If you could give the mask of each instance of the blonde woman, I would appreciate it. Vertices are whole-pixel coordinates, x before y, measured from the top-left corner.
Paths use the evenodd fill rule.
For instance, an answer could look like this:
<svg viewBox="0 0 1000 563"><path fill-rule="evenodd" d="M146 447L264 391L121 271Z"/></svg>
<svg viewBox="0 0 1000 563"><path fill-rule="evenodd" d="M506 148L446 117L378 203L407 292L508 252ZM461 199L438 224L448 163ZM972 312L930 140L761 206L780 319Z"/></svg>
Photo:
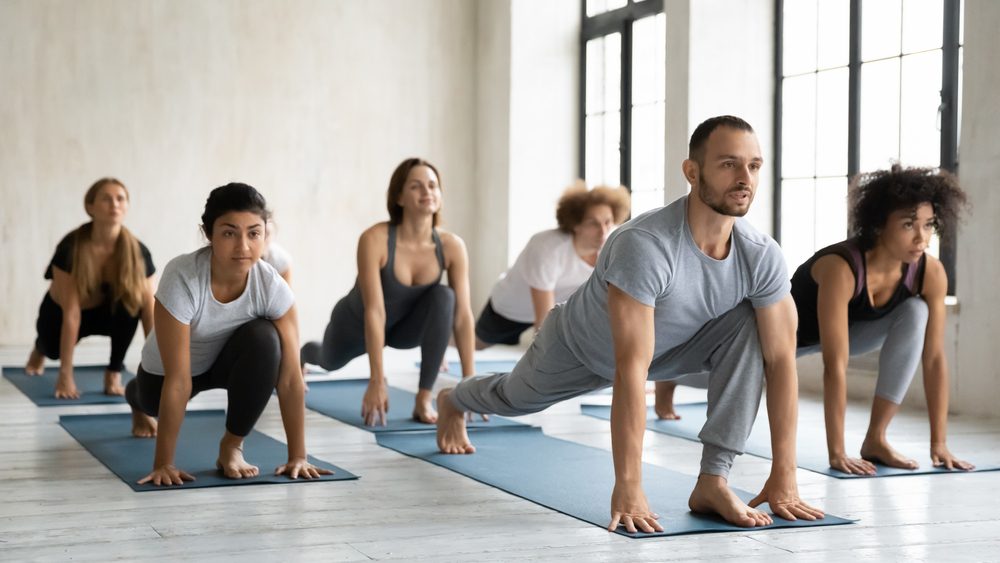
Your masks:
<svg viewBox="0 0 1000 563"><path fill-rule="evenodd" d="M111 337L111 357L105 373L104 390L107 395L122 395L121 373L125 356L141 317L145 336L153 329L153 302L152 279L155 269L150 252L123 224L130 202L128 191L118 179L104 177L89 188L84 199L86 212L92 219L64 237L58 245L44 276L52 282L42 302L37 322L37 338L25 370L28 375L40 375L44 370L44 358L60 360L60 368L55 390L56 398L75 399L81 397L73 376L73 356L76 343L85 336L102 335Z"/></svg>

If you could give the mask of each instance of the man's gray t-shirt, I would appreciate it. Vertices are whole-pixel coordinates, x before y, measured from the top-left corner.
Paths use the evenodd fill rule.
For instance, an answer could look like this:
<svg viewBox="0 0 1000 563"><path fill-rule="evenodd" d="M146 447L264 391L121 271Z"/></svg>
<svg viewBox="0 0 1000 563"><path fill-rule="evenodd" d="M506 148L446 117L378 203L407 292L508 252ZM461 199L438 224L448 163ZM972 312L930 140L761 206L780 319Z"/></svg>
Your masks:
<svg viewBox="0 0 1000 563"><path fill-rule="evenodd" d="M174 258L165 266L155 297L175 319L190 326L190 345L191 375L197 376L208 372L228 340L241 325L258 318L276 319L283 316L292 306L294 299L291 289L272 266L260 259L250 269L245 290L237 299L223 304L216 300L211 290L211 247L205 247L195 252ZM155 329L143 344L141 366L145 372L157 375L165 375L157 342Z"/></svg>
<svg viewBox="0 0 1000 563"><path fill-rule="evenodd" d="M607 304L608 283L612 284L643 304L654 307L655 344L654 358L689 340L708 322L733 309L747 298L755 308L764 308L779 302L789 294L790 288L785 260L777 243L771 238L758 232L744 218L736 218L731 237L730 252L724 260L716 260L705 255L696 245L687 222L686 209L687 195L664 207L645 213L628 222L611 234L600 254L593 275L569 299L561 312L562 329L567 346L581 362L596 374L612 380L615 372L614 349Z"/></svg>

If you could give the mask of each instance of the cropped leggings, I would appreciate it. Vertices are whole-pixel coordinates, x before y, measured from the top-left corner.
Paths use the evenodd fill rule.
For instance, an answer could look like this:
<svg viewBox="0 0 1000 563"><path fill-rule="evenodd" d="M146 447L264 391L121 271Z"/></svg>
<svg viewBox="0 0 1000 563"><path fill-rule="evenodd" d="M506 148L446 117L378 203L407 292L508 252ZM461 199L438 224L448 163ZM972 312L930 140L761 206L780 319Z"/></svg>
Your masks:
<svg viewBox="0 0 1000 563"><path fill-rule="evenodd" d="M432 390L447 348L453 325L455 300L453 289L443 285L436 285L418 298L411 309L397 319L392 319L394 312L387 311L387 320L385 330L385 345L397 349L421 348L420 389ZM301 361L320 366L329 371L339 370L350 361L366 352L364 319L351 310L347 298L338 302L333 311L322 342L310 342L303 346L301 353Z"/></svg>
<svg viewBox="0 0 1000 563"><path fill-rule="evenodd" d="M204 390L222 388L227 390L228 398L226 429L235 436L245 437L250 433L265 408L278 381L281 355L278 333L271 321L264 319L256 319L241 326L230 338L209 370L202 374L192 377L192 398ZM150 374L140 365L136 376L126 387L126 400L132 408L151 416L158 416L164 376Z"/></svg>
<svg viewBox="0 0 1000 563"><path fill-rule="evenodd" d="M850 355L855 356L881 348L879 359L879 369L875 395L896 404L901 403L915 373L916 368L921 358L929 312L927 305L921 297L911 297L899 305L886 316L877 320L852 322L849 326L849 339ZM797 357L822 351L821 344L798 348Z"/></svg>
<svg viewBox="0 0 1000 563"><path fill-rule="evenodd" d="M138 326L139 318L131 316L122 304L118 302L115 307L110 300L96 307L81 311L81 320L78 335L78 340L88 336L99 335L111 337L111 354L107 370L112 371L122 371L124 359ZM62 308L53 300L50 294L46 293L39 310L39 314L36 325L38 335L35 344L35 349L44 356L54 360L60 359L60 346L63 316Z"/></svg>

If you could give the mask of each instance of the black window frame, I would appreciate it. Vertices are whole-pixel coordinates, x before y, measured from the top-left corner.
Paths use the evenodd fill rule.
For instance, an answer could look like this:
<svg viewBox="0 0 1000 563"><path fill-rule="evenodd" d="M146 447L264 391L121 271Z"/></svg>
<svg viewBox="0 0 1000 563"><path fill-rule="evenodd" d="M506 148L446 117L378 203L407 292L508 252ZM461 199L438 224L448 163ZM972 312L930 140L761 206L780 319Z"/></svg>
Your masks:
<svg viewBox="0 0 1000 563"><path fill-rule="evenodd" d="M619 145L620 163L620 182L631 194L631 132L632 98L631 86L632 80L632 26L635 21L664 12L664 0L629 0L626 6L588 17L586 7L586 0L581 0L581 27L579 79L579 131L578 173L580 178L586 178L586 131L587 41L617 33L621 33L621 97L620 105L621 119Z"/></svg>
<svg viewBox="0 0 1000 563"><path fill-rule="evenodd" d="M961 0L943 0L944 7L942 57L942 78L941 101L939 108L941 128L940 167L958 175L958 125L959 59L961 15ZM860 172L861 96L861 52L862 0L850 0L848 126L848 182L852 181ZM775 42L774 63L775 75L773 160L775 169L773 191L773 238L781 244L782 196L782 113L783 63L783 17L785 0L775 0ZM956 266L956 226L951 225L940 241L939 255L948 277L948 295L954 295Z"/></svg>

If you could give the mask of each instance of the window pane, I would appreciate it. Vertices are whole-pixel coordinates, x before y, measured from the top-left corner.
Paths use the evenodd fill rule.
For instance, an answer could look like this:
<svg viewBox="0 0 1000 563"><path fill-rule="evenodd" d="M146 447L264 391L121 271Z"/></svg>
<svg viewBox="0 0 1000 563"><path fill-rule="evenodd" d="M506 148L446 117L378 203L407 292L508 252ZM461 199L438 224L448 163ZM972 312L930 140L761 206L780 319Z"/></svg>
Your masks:
<svg viewBox="0 0 1000 563"><path fill-rule="evenodd" d="M604 173L604 144L603 115L598 115L586 117L585 141L585 179L588 184L596 184L602 181Z"/></svg>
<svg viewBox="0 0 1000 563"><path fill-rule="evenodd" d="M962 125L962 99L963 95L964 63L964 47L960 47L958 51L958 84L957 103L958 109L956 133L957 146L960 146Z"/></svg>
<svg viewBox="0 0 1000 563"><path fill-rule="evenodd" d="M900 154L901 163L908 166L940 166L940 143L939 116L938 111L941 101L940 94L942 78L942 50L935 50L930 52L906 56L902 58Z"/></svg>
<svg viewBox="0 0 1000 563"><path fill-rule="evenodd" d="M636 191L632 192L631 201L631 216L634 217L644 212L664 205L664 191L661 189L650 191Z"/></svg>
<svg viewBox="0 0 1000 563"><path fill-rule="evenodd" d="M902 11L901 0L863 0L862 13L862 61L869 61L899 55L901 47L901 15Z"/></svg>
<svg viewBox="0 0 1000 563"><path fill-rule="evenodd" d="M587 41L586 50L586 114L591 115L602 112L604 108L604 37Z"/></svg>
<svg viewBox="0 0 1000 563"><path fill-rule="evenodd" d="M926 248L926 253L936 258L940 259L940 240L937 234L931 236L927 250Z"/></svg>
<svg viewBox="0 0 1000 563"><path fill-rule="evenodd" d="M847 176L848 136L849 71L846 67L817 73L817 90L816 106L822 110L817 112L816 125L816 176Z"/></svg>
<svg viewBox="0 0 1000 563"><path fill-rule="evenodd" d="M818 26L817 68L821 70L842 66L846 66L849 62L850 30L850 5L849 0L819 0L818 7L818 21L823 23Z"/></svg>
<svg viewBox="0 0 1000 563"><path fill-rule="evenodd" d="M943 0L904 0L902 12L902 53L906 54L940 48L943 43L943 13L944 9Z"/></svg>
<svg viewBox="0 0 1000 563"><path fill-rule="evenodd" d="M621 33L614 33L604 37L604 111L620 110L621 86Z"/></svg>
<svg viewBox="0 0 1000 563"><path fill-rule="evenodd" d="M783 79L782 92L782 177L812 177L815 173L816 103L816 73Z"/></svg>
<svg viewBox="0 0 1000 563"><path fill-rule="evenodd" d="M633 25L633 56L632 93L633 105L637 105L662 101L665 96L665 67L666 45L665 39L666 23L666 15L661 13L653 17L649 17L638 20Z"/></svg>
<svg viewBox="0 0 1000 563"><path fill-rule="evenodd" d="M618 111L604 113L603 168L603 173L601 177L594 177L600 183L612 186L619 186L621 181L620 170L620 153L621 117Z"/></svg>
<svg viewBox="0 0 1000 563"><path fill-rule="evenodd" d="M587 0L586 4L587 8L587 16L591 17L605 12L623 7L627 5L627 0Z"/></svg>
<svg viewBox="0 0 1000 563"><path fill-rule="evenodd" d="M892 160L897 160L899 156L900 58L892 58L887 60L863 64L861 70L861 102L860 161L861 173L889 167Z"/></svg>
<svg viewBox="0 0 1000 563"><path fill-rule="evenodd" d="M781 203L782 207L781 222L782 241L781 245L784 252L790 275L799 265L812 256L814 249L815 180L811 179L804 180L782 180Z"/></svg>
<svg viewBox="0 0 1000 563"><path fill-rule="evenodd" d="M965 4L965 0L961 0L960 5L959 30L959 44L964 46L964 30Z"/></svg>
<svg viewBox="0 0 1000 563"><path fill-rule="evenodd" d="M782 16L783 28L783 58L782 67L784 76L799 74L816 70L816 53L817 11L816 0L799 0L792 2L785 2Z"/></svg>
<svg viewBox="0 0 1000 563"><path fill-rule="evenodd" d="M847 198L848 182L846 176L838 178L821 178L816 181L815 198L815 234L814 251L843 240L847 237L848 221L848 213Z"/></svg>
<svg viewBox="0 0 1000 563"><path fill-rule="evenodd" d="M650 191L664 188L664 150L665 126L664 103L657 103L633 107L632 118L631 161L631 188L633 192Z"/></svg>

